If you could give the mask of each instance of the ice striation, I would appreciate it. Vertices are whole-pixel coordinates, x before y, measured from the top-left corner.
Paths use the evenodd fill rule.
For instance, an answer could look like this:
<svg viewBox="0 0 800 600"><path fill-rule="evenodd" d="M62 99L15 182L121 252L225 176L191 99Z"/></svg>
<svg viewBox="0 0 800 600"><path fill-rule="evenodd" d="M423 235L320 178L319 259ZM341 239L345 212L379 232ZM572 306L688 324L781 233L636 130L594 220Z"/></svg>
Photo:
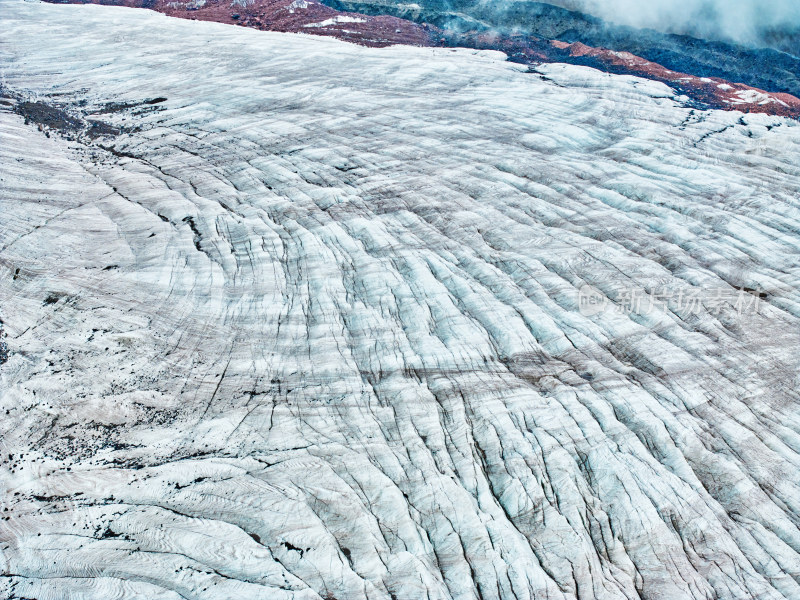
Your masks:
<svg viewBox="0 0 800 600"><path fill-rule="evenodd" d="M784 117L689 109L664 84L567 65L521 66L495 52L408 47L369 48L309 35L267 32L116 7L55 5L0 1L0 315L8 338L8 361L0 367L0 597L49 599L348 599L758 600L800 598L800 165L800 125ZM634 293L660 294L665 307L625 306ZM588 287L604 310L579 310L579 291Z"/></svg>

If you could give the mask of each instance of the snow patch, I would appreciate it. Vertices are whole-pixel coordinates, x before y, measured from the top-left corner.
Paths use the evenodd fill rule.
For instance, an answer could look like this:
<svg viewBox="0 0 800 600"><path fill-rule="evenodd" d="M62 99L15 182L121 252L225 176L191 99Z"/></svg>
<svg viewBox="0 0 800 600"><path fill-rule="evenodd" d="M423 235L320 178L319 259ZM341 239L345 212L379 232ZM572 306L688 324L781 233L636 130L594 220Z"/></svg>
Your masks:
<svg viewBox="0 0 800 600"><path fill-rule="evenodd" d="M339 15L321 22L306 24L302 27L313 28L321 28L343 23L362 23L367 22L366 19L355 17Z"/></svg>
<svg viewBox="0 0 800 600"><path fill-rule="evenodd" d="M291 3L287 7L290 13L294 13L297 9L305 9L309 6L309 2L306 0L295 0Z"/></svg>
<svg viewBox="0 0 800 600"><path fill-rule="evenodd" d="M762 105L772 103L778 103L784 106L788 105L784 102L766 93L751 89L746 90L741 90L735 93L735 95L738 99L731 100L735 104L744 104L749 103Z"/></svg>

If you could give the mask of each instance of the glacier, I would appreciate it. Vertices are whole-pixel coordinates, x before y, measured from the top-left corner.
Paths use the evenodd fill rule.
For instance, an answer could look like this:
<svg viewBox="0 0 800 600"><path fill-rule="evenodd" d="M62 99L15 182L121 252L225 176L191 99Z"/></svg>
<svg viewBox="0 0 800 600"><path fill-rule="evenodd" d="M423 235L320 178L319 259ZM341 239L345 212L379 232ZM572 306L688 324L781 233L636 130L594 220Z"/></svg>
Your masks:
<svg viewBox="0 0 800 600"><path fill-rule="evenodd" d="M800 599L800 123L786 117L695 109L664 84L572 65L519 66L495 51L395 46L370 48L304 34L267 32L116 7L0 0L0 313L9 353L0 371L0 597L47 599L372 599L733 600ZM661 308L626 304L633 294L664 299ZM600 310L581 310L581 289L600 298Z"/></svg>

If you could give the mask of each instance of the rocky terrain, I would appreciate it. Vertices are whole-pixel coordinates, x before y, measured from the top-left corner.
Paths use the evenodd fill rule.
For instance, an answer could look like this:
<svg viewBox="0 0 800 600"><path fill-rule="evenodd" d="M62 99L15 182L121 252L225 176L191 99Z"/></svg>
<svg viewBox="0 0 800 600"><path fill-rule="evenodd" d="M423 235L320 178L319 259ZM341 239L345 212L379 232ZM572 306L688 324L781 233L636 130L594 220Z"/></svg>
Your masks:
<svg viewBox="0 0 800 600"><path fill-rule="evenodd" d="M407 46L372 48L335 39L173 18L148 10L0 0L0 313L8 347L0 377L0 599L321 600L326 599L776 600L800 598L800 152L800 122L783 116L700 109L664 83L568 64L519 64L494 51Z"/></svg>
<svg viewBox="0 0 800 600"><path fill-rule="evenodd" d="M2 324L0 324L0 365L7 362L8 356L8 351L7 344L5 340L6 335L2 327Z"/></svg>

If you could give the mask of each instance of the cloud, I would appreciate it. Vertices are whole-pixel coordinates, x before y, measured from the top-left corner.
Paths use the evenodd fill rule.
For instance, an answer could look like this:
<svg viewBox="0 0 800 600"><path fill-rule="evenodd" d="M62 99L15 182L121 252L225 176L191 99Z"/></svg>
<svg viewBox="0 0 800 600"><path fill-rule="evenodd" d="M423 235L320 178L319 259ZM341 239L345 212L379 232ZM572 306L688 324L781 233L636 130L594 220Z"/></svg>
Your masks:
<svg viewBox="0 0 800 600"><path fill-rule="evenodd" d="M594 15L618 24L650 28L665 32L687 34L710 39L725 39L747 44L760 44L768 33L776 31L785 31L800 28L800 1L796 0L651 0L647 2L640 0L543 0L547 2Z"/></svg>

